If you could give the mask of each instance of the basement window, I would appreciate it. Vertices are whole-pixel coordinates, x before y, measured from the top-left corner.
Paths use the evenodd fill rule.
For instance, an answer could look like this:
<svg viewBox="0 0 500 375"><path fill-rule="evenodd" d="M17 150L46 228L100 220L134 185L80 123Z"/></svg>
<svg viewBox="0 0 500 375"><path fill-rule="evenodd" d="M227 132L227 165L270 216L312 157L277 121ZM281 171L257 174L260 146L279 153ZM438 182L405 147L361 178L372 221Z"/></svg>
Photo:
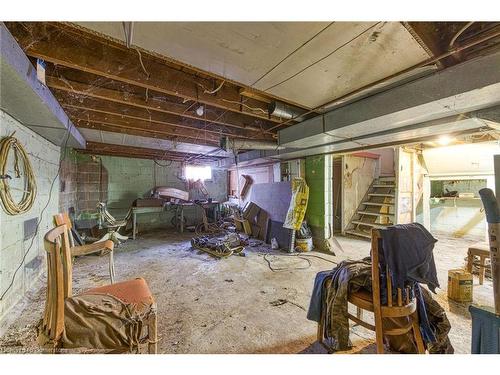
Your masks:
<svg viewBox="0 0 500 375"><path fill-rule="evenodd" d="M212 178L212 171L210 166L201 166L187 165L185 168L185 175L186 179L194 181L202 180L200 181L211 180Z"/></svg>

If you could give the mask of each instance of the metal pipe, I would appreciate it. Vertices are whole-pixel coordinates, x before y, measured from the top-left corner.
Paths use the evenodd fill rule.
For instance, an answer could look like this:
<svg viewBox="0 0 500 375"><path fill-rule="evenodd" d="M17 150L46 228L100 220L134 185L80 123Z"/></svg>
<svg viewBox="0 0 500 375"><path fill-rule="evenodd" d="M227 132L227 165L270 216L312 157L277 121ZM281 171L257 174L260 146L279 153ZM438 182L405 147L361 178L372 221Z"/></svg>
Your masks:
<svg viewBox="0 0 500 375"><path fill-rule="evenodd" d="M454 54L496 37L500 36L500 30L491 34L484 36L464 45L456 47L438 56L426 60L406 69L361 88L341 97L330 101L312 109L302 114L304 116L322 109L329 106L338 101L344 100L348 97L359 93L381 84L397 76L401 75L418 68L434 63ZM294 120L293 118L276 125L266 130L270 131L287 124Z"/></svg>
<svg viewBox="0 0 500 375"><path fill-rule="evenodd" d="M278 117L284 119L293 119L299 121L303 120L302 114L307 111L301 109L279 101L272 101L268 106L268 112L269 116L273 116Z"/></svg>
<svg viewBox="0 0 500 375"><path fill-rule="evenodd" d="M284 149L284 146L279 146L277 143L265 141L256 141L248 139L233 139L226 137L222 137L220 141L220 148L226 151L233 150L233 151L238 150L275 150Z"/></svg>
<svg viewBox="0 0 500 375"><path fill-rule="evenodd" d="M126 47L129 48L130 48L132 44L133 32L133 22L122 22L125 38Z"/></svg>

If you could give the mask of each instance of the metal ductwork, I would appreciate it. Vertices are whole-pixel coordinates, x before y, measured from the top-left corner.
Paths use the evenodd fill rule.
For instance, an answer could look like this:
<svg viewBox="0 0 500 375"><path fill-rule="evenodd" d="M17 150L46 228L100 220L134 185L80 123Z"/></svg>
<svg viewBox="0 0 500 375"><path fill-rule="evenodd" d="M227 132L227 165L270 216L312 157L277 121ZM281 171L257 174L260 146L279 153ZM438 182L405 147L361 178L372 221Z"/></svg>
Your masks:
<svg viewBox="0 0 500 375"><path fill-rule="evenodd" d="M279 155L296 156L312 155L322 153L348 152L361 147L368 148L385 144L415 140L424 137L430 137L448 133L472 131L492 127L475 114L481 110L484 116L496 117L485 109L492 109L500 104L500 52L471 60L394 88L354 102L284 129L278 132L278 144L287 148ZM289 148L303 149L303 152L288 152Z"/></svg>
<svg viewBox="0 0 500 375"><path fill-rule="evenodd" d="M268 110L269 116L273 116L288 120L293 119L297 121L301 121L304 120L303 114L307 111L297 107L278 101L272 101L268 106Z"/></svg>
<svg viewBox="0 0 500 375"><path fill-rule="evenodd" d="M277 150L285 148L274 142L258 141L243 139L233 139L226 137L222 137L220 141L220 148L226 151L251 150Z"/></svg>

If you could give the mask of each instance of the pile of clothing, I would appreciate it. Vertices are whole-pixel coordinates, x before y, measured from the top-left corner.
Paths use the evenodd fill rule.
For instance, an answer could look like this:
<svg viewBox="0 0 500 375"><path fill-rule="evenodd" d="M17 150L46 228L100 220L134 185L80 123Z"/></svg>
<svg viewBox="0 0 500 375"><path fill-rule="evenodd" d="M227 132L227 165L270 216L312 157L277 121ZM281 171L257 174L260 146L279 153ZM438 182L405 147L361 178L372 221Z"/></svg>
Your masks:
<svg viewBox="0 0 500 375"><path fill-rule="evenodd" d="M379 263L381 279L381 304L387 303L386 274L385 270L387 265L395 293L398 287L405 291L407 286L410 291L410 298L416 298L421 333L429 353L452 354L454 350L448 337L451 326L444 310L432 297L431 293L419 284L425 284L433 293L439 285L432 251L437 240L419 223L396 225L380 230L381 238L379 244ZM344 261L332 270L319 272L316 277L307 317L320 325L320 330L323 334L323 341L332 351L349 349L352 345L349 339L348 294L363 289L371 293L372 280L371 273L371 260L370 257L355 261ZM403 353L416 353L417 349L411 332L398 336L387 336L385 340L391 350ZM383 324L385 328L401 327L406 323L405 318L384 318Z"/></svg>

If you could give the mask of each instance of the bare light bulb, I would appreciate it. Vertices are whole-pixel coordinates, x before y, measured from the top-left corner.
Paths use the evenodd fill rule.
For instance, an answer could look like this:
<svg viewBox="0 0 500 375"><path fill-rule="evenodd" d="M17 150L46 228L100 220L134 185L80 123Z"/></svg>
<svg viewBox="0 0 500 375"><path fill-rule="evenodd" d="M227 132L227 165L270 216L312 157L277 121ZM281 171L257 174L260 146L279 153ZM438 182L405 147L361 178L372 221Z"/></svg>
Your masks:
<svg viewBox="0 0 500 375"><path fill-rule="evenodd" d="M204 112L204 108L201 104L196 110L196 114L201 117L202 115L203 117Z"/></svg>
<svg viewBox="0 0 500 375"><path fill-rule="evenodd" d="M441 146L445 146L452 142L452 138L446 135L444 135L439 137L438 142Z"/></svg>

